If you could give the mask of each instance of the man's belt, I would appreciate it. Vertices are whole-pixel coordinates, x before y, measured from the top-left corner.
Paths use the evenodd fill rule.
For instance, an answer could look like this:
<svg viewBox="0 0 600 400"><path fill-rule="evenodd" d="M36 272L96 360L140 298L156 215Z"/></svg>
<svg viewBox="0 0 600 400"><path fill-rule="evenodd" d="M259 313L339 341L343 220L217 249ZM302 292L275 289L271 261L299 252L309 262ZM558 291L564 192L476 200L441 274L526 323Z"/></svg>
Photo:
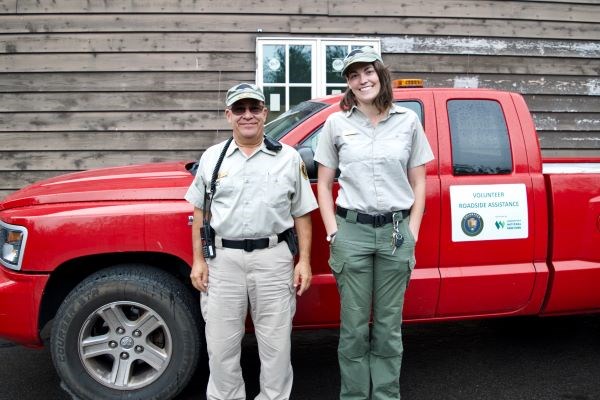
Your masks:
<svg viewBox="0 0 600 400"><path fill-rule="evenodd" d="M221 239L222 243L222 247L226 248L237 249L241 249L251 253L254 250L265 249L269 247L270 242L269 238L250 239L236 240L223 239ZM287 230L277 235L277 242L279 243L286 240L286 236L289 232Z"/></svg>
<svg viewBox="0 0 600 400"><path fill-rule="evenodd" d="M359 212L356 212L357 215L356 222L363 224L373 225L373 227L379 227L389 223L393 222L393 215L397 213L402 213L402 218L405 219L409 216L409 210L400 210L402 211L397 211L379 214L367 214ZM343 207L337 206L336 209L336 214L345 219L349 210Z"/></svg>

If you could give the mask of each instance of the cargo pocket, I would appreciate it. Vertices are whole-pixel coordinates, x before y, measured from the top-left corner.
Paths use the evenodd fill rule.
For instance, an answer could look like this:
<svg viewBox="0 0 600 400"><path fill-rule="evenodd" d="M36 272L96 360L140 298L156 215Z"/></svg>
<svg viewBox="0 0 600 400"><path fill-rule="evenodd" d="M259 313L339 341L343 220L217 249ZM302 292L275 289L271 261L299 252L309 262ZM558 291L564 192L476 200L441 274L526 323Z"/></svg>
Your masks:
<svg viewBox="0 0 600 400"><path fill-rule="evenodd" d="M344 267L344 260L340 259L339 251L338 247L334 244L332 244L330 250L330 254L329 263L330 267L335 274L340 274L342 271Z"/></svg>
<svg viewBox="0 0 600 400"><path fill-rule="evenodd" d="M344 267L344 262L341 262L330 259L329 263L330 267L335 274L340 274L342 271Z"/></svg>
<svg viewBox="0 0 600 400"><path fill-rule="evenodd" d="M409 258L408 264L410 272L412 272L414 269L416 264L416 260L414 256L414 255Z"/></svg>
<svg viewBox="0 0 600 400"><path fill-rule="evenodd" d="M289 306L290 314L290 320L293 318L296 312L296 289L293 284L293 282L292 282L288 284L290 292L290 308Z"/></svg>
<svg viewBox="0 0 600 400"><path fill-rule="evenodd" d="M200 292L200 301L201 313L204 320L206 322L208 318L208 303L209 299L208 296L208 292Z"/></svg>

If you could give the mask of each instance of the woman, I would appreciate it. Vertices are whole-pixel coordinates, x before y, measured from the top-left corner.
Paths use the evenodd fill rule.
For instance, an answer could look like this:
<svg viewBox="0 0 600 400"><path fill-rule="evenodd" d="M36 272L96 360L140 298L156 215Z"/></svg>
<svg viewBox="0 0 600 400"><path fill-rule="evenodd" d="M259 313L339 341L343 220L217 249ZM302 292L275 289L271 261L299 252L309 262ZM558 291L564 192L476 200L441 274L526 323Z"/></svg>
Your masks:
<svg viewBox="0 0 600 400"><path fill-rule="evenodd" d="M321 214L331 246L330 264L335 276L341 300L341 322L338 354L341 377L340 399L400 399L399 379L402 356L401 324L404 295L415 262L414 251L425 206L425 164L434 158L417 115L410 110L394 105L390 74L379 55L369 46L349 52L344 60L342 74L347 80L348 88L340 104L342 111L333 114L327 119L316 150L315 159L319 164L318 177L318 196ZM334 178L338 167L340 190L334 207L332 188ZM371 330L368 325L372 315L373 323Z"/></svg>

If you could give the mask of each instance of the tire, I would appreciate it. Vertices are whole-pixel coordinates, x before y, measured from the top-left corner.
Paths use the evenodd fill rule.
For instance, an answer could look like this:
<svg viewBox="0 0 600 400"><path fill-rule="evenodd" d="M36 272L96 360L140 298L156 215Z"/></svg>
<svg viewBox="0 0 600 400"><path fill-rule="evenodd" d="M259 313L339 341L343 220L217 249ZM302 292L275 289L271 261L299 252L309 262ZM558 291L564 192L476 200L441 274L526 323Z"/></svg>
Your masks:
<svg viewBox="0 0 600 400"><path fill-rule="evenodd" d="M53 361L65 389L75 397L86 400L99 399L118 399L163 400L173 398L186 386L193 374L198 363L203 337L200 328L201 321L198 303L188 288L171 275L155 268L141 265L122 265L103 270L85 279L70 293L60 307L54 320L51 338L51 352Z"/></svg>

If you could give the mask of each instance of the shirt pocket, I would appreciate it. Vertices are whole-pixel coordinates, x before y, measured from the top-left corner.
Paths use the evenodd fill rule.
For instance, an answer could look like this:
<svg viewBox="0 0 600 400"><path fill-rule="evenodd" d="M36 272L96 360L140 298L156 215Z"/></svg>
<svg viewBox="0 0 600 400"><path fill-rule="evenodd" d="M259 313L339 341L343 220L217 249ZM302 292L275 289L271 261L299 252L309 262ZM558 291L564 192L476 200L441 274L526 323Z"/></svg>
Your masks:
<svg viewBox="0 0 600 400"><path fill-rule="evenodd" d="M377 155L381 163L387 167L386 172L390 179L405 179L407 174L407 166L411 150L411 145L406 141L406 137L401 134L398 134L380 141L378 144Z"/></svg>
<svg viewBox="0 0 600 400"><path fill-rule="evenodd" d="M263 185L264 191L263 200L266 206L274 208L291 208L291 200L290 195L292 186L290 182L283 176L274 175L268 174Z"/></svg>
<svg viewBox="0 0 600 400"><path fill-rule="evenodd" d="M357 131L348 130L341 133L336 139L336 145L339 150L339 158L347 164L366 159L370 159L372 153L370 149L372 142L371 138Z"/></svg>
<svg viewBox="0 0 600 400"><path fill-rule="evenodd" d="M228 208L232 206L233 194L236 190L237 185L234 179L230 177L222 178L217 180L217 184L215 188L214 196L212 201L216 204L220 204Z"/></svg>

